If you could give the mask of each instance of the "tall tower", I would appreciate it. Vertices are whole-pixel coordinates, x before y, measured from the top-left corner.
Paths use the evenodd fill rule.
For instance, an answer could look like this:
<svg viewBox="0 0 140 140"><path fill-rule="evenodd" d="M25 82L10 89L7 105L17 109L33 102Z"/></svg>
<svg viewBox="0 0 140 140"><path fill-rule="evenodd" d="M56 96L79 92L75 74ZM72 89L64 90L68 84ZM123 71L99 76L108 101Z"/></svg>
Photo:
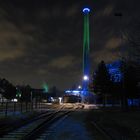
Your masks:
<svg viewBox="0 0 140 140"><path fill-rule="evenodd" d="M83 44L83 89L85 92L84 91L85 95L88 89L89 77L90 70L89 61L89 16L90 10L89 8L85 8L83 9L84 19L84 29Z"/></svg>

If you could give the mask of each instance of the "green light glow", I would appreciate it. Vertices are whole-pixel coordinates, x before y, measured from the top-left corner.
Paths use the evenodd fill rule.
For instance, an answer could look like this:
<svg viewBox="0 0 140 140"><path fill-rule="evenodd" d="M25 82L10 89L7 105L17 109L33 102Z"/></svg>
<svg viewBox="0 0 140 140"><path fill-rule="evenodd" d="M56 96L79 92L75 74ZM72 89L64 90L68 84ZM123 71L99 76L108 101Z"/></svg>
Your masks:
<svg viewBox="0 0 140 140"><path fill-rule="evenodd" d="M17 92L16 97L21 97L21 93L19 92Z"/></svg>
<svg viewBox="0 0 140 140"><path fill-rule="evenodd" d="M48 85L45 83L44 82L43 87L44 91L47 93L49 89Z"/></svg>
<svg viewBox="0 0 140 140"><path fill-rule="evenodd" d="M84 34L83 49L83 71L84 75L87 74L85 75L89 74L89 14L87 13L88 14L84 14Z"/></svg>
<svg viewBox="0 0 140 140"><path fill-rule="evenodd" d="M89 40L90 42L89 35L89 17L90 9L88 8L84 8L83 12L84 16L84 27L83 42L83 84L82 86L84 91L87 91L88 89L89 80L90 70L90 66L89 61L90 63L89 58L89 52L90 48L88 47L90 47Z"/></svg>

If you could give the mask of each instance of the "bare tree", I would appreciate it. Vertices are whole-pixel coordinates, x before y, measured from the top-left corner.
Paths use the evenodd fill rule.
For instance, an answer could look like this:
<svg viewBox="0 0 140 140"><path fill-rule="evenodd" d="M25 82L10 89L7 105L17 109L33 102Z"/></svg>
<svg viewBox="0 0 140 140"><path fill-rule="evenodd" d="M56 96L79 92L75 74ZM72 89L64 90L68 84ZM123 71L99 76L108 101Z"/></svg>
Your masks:
<svg viewBox="0 0 140 140"><path fill-rule="evenodd" d="M133 20L134 24L132 24L132 26L126 29L125 30L123 33L123 39L127 42L128 48L127 52L128 56L128 59L134 60L137 61L135 60L140 60L140 21L134 20L134 22Z"/></svg>

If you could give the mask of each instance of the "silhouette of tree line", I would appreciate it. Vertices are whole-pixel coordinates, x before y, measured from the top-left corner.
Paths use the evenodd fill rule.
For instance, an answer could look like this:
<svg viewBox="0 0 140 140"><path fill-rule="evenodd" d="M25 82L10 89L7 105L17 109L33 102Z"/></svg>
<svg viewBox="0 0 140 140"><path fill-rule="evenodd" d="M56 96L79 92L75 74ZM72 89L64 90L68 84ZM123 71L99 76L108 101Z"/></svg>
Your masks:
<svg viewBox="0 0 140 140"><path fill-rule="evenodd" d="M29 85L23 86L21 86L17 85L19 86L14 86L14 85L4 78L2 79L0 79L0 94L5 98L10 100L16 98L20 101L30 101L31 95L31 87Z"/></svg>
<svg viewBox="0 0 140 140"><path fill-rule="evenodd" d="M8 99L13 99L16 95L16 87L11 83L7 80L5 79L0 79L0 92L3 96L4 97Z"/></svg>
<svg viewBox="0 0 140 140"><path fill-rule="evenodd" d="M2 96L3 97L9 100L14 99L18 99L18 101L25 102L23 101L28 102L32 102L33 100L33 99L40 101L43 99L46 99L50 97L50 96L53 97L57 97L55 96L59 95L60 91L54 86L51 87L49 92L45 93L47 92L43 89L34 89L29 85L18 85L14 86L14 85L4 78L2 79L0 79L0 93Z"/></svg>
<svg viewBox="0 0 140 140"><path fill-rule="evenodd" d="M122 108L127 109L128 105L128 103L127 99L133 99L140 98L140 88L138 85L140 79L136 76L137 71L136 67L133 66L128 63L130 62L121 61L121 64L120 69L122 74L122 78L120 82L115 82L115 81L111 79L109 72L104 61L101 61L98 65L97 69L93 74L92 79L92 83L90 87L90 90L94 92L97 95L102 98L104 106L106 102L106 100L109 96L110 97L113 104L116 100L120 100Z"/></svg>

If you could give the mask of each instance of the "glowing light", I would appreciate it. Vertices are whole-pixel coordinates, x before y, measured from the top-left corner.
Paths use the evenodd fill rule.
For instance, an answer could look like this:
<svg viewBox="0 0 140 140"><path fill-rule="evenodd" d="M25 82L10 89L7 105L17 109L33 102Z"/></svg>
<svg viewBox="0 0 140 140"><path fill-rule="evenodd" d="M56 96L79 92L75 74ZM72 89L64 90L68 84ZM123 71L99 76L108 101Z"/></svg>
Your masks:
<svg viewBox="0 0 140 140"><path fill-rule="evenodd" d="M68 95L72 95L77 96L83 95L85 92L85 91L80 89L81 90L67 90L64 92Z"/></svg>
<svg viewBox="0 0 140 140"><path fill-rule="evenodd" d="M66 90L65 93L71 93L71 91L70 90Z"/></svg>
<svg viewBox="0 0 140 140"><path fill-rule="evenodd" d="M20 98L21 96L21 92L19 88L17 86L16 89L16 97Z"/></svg>
<svg viewBox="0 0 140 140"><path fill-rule="evenodd" d="M79 85L78 88L79 89L83 88Z"/></svg>
<svg viewBox="0 0 140 140"><path fill-rule="evenodd" d="M61 104L62 102L62 97L57 98L59 99L59 103Z"/></svg>
<svg viewBox="0 0 140 140"><path fill-rule="evenodd" d="M76 93L80 93L80 91L78 90L74 90L71 92Z"/></svg>
<svg viewBox="0 0 140 140"><path fill-rule="evenodd" d="M13 102L17 102L19 100L15 98L15 99L10 100Z"/></svg>
<svg viewBox="0 0 140 140"><path fill-rule="evenodd" d="M19 91L16 95L16 97L20 97L19 98L21 97L21 93Z"/></svg>
<svg viewBox="0 0 140 140"><path fill-rule="evenodd" d="M90 9L88 8L84 8L83 11L85 13L89 13L90 11Z"/></svg>
<svg viewBox="0 0 140 140"><path fill-rule="evenodd" d="M48 91L48 86L45 82L43 86L45 92L47 93Z"/></svg>
<svg viewBox="0 0 140 140"><path fill-rule="evenodd" d="M52 102L54 102L54 98L52 97L50 98Z"/></svg>
<svg viewBox="0 0 140 140"><path fill-rule="evenodd" d="M80 91L78 90L66 90L65 93L80 93Z"/></svg>
<svg viewBox="0 0 140 140"><path fill-rule="evenodd" d="M86 75L84 75L83 79L84 81L88 81L89 79L90 78Z"/></svg>

